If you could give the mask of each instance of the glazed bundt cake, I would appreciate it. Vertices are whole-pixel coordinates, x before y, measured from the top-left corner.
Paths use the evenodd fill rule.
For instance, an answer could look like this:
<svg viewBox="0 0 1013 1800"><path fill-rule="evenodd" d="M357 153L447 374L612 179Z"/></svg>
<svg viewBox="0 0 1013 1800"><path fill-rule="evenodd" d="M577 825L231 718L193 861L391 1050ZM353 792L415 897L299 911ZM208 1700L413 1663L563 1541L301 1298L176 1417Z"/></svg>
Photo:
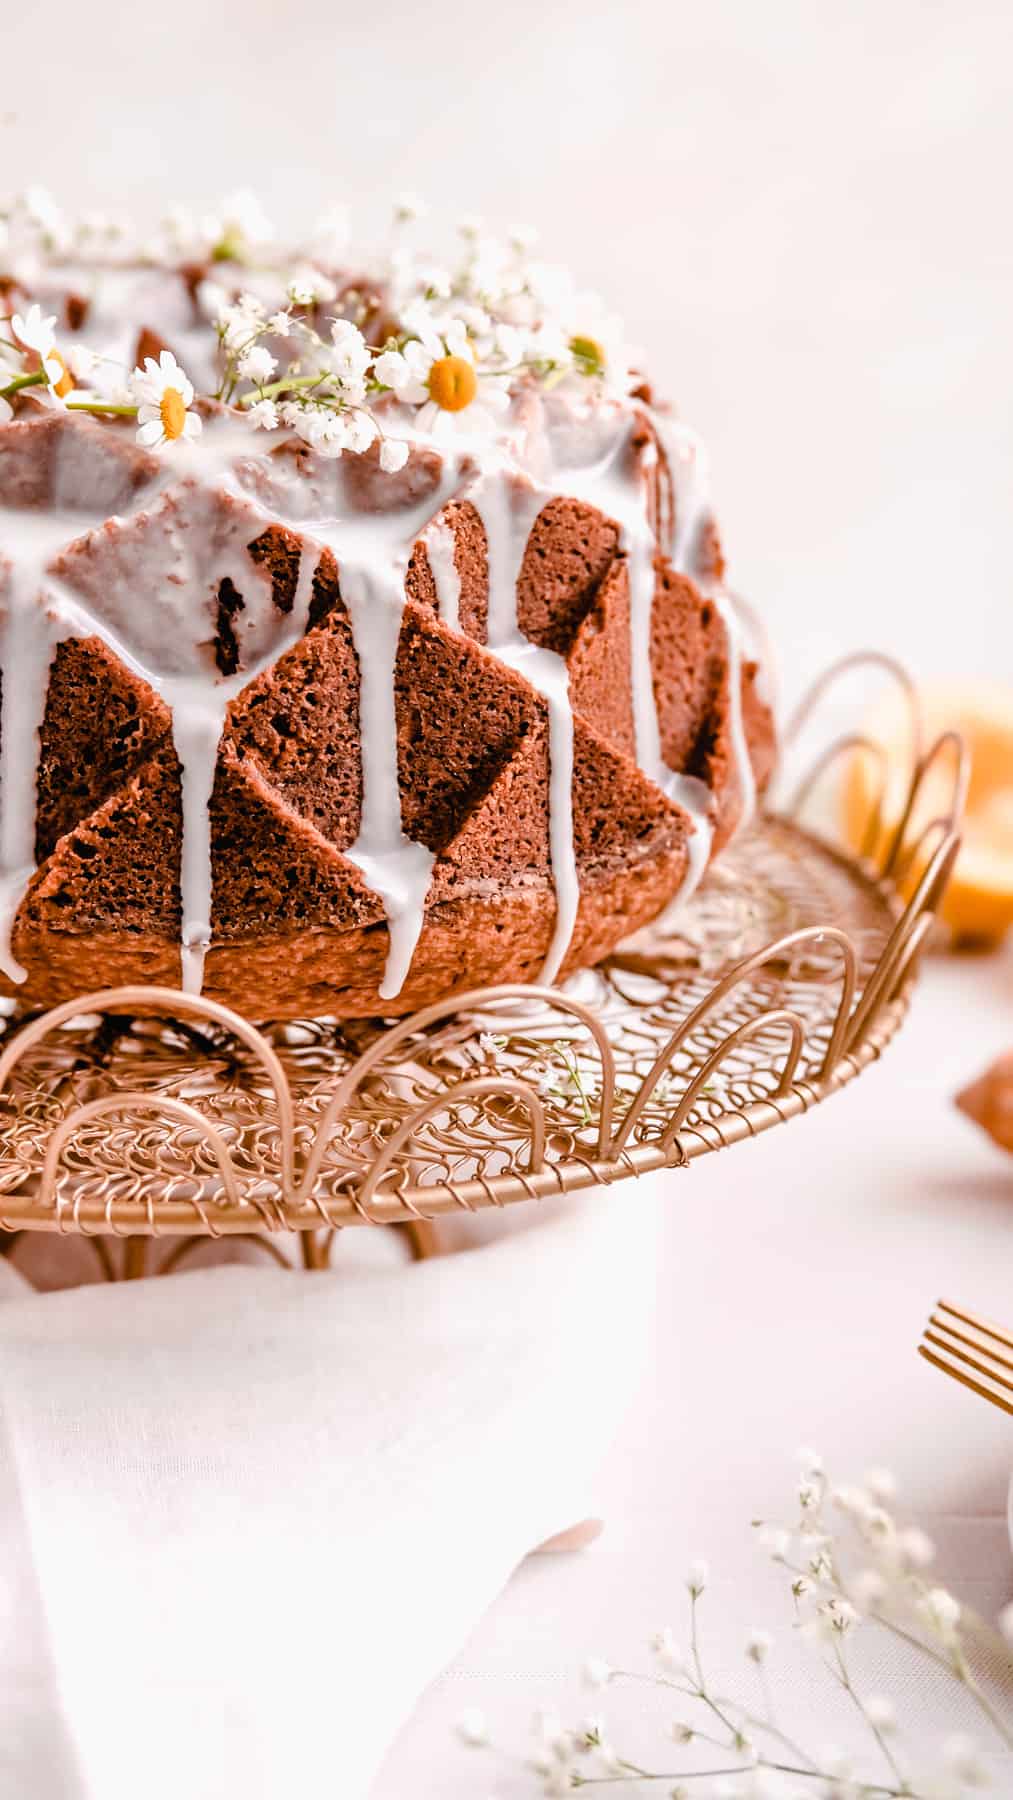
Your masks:
<svg viewBox="0 0 1013 1800"><path fill-rule="evenodd" d="M653 401L609 318L523 252L469 237L460 270L436 270L400 247L369 276L341 274L334 259L253 255L244 239L166 244L136 260L119 243L62 241L27 214L12 222L0 308L0 530L0 990L34 1006L122 983L181 984L256 1017L397 1014L477 984L556 978L593 963L689 887L749 813L773 761L773 725L738 605L727 589L699 442Z"/></svg>

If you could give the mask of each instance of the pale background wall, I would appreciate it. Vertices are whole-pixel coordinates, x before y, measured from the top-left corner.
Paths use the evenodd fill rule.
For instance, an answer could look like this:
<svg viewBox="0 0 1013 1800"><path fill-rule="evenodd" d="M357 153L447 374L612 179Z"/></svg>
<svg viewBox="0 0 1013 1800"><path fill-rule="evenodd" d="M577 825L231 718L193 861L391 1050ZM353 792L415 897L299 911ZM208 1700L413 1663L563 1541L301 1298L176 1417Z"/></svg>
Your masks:
<svg viewBox="0 0 1013 1800"><path fill-rule="evenodd" d="M710 441L734 579L762 605L782 646L791 687L828 654L864 641L901 651L918 669L1013 669L1013 421L1013 252L1009 179L1013 155L1013 27L1008 6L975 0L853 0L846 8L816 0L635 0L623 9L594 0L511 0L509 5L449 0L352 8L345 0L137 5L54 0L43 15L6 5L0 189L40 179L72 203L152 209L170 197L204 206L244 181L258 187L272 216L312 216L333 199L348 199L363 222L408 186L448 209L537 225L546 244L614 296L664 389Z"/></svg>

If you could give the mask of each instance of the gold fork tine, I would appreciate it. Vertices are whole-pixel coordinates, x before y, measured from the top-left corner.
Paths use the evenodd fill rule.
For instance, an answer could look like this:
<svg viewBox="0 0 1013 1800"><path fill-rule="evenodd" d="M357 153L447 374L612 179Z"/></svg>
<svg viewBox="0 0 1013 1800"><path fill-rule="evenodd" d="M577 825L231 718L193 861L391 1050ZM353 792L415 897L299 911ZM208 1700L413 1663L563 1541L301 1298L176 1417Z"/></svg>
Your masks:
<svg viewBox="0 0 1013 1800"><path fill-rule="evenodd" d="M971 1336L964 1332L959 1331L937 1313L932 1313L928 1326L943 1334L949 1344L961 1344L983 1356L990 1362L1013 1373L1013 1357L1005 1356L997 1350L993 1350L990 1344L981 1342L980 1338Z"/></svg>
<svg viewBox="0 0 1013 1800"><path fill-rule="evenodd" d="M938 1300L937 1305L938 1309L951 1315L965 1324L985 1335L995 1339L1009 1349L1013 1351L1013 1334L992 1322L986 1320L946 1300Z"/></svg>
<svg viewBox="0 0 1013 1800"><path fill-rule="evenodd" d="M987 1323L965 1309L946 1301L939 1301L929 1320L918 1348L921 1356L941 1371L1013 1417L1013 1402L1004 1396L1013 1396L1013 1382L1002 1371L1013 1373L1013 1361L992 1345L1002 1345L1004 1349L1013 1349L1013 1340L1000 1328ZM967 1329L961 1330L951 1320L957 1320ZM970 1370L983 1379L975 1379Z"/></svg>
<svg viewBox="0 0 1013 1800"><path fill-rule="evenodd" d="M921 1343L918 1347L919 1353L925 1360L976 1394L990 1402L1008 1415L1013 1416L1013 1405L959 1369L953 1366L937 1355Z"/></svg>
<svg viewBox="0 0 1013 1800"><path fill-rule="evenodd" d="M950 1357L971 1368L1005 1391L1013 1394L1013 1384L989 1364L988 1360L983 1361L969 1354L946 1337L935 1332L926 1328L923 1341Z"/></svg>

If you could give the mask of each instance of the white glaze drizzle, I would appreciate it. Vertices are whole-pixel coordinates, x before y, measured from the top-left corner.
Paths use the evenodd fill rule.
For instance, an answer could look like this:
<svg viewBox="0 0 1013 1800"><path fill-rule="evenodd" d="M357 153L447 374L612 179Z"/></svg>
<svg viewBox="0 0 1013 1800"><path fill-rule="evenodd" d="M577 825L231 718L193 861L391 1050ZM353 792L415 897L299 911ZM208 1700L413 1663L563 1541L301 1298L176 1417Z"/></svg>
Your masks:
<svg viewBox="0 0 1013 1800"><path fill-rule="evenodd" d="M395 670L404 604L404 568L354 567L344 560L340 565L341 592L349 614L360 670L359 712L362 790L361 829L345 856L359 867L369 887L381 897L388 923L389 949L379 993L382 998L394 998L402 990L421 930L435 856L428 848L408 838L403 830L398 772L398 752L395 698Z"/></svg>
<svg viewBox="0 0 1013 1800"><path fill-rule="evenodd" d="M456 457L443 458L439 487L422 502L378 514L358 511L347 492L344 471L338 462L326 466L312 495L293 486L275 496L273 515L312 535L331 549L338 564L340 591L348 612L360 673L359 724L362 788L360 828L354 843L344 852L383 904L389 932L388 955L379 993L383 999L396 998L404 985L421 931L435 857L427 847L409 838L403 830L398 764L395 672L405 601L405 578L413 545L422 530L453 494L459 482ZM308 504L313 510L310 518L296 516Z"/></svg>
<svg viewBox="0 0 1013 1800"><path fill-rule="evenodd" d="M703 781L669 770L662 756L653 677L651 630L656 580L655 567L658 545L649 517L647 478L655 451L651 444L635 459L631 442L638 426L628 413L619 415L619 427L602 458L587 468L565 466L556 473L556 491L584 501L615 521L620 529L620 549L625 553L630 610L630 676L636 755L639 766L689 817L691 825L687 848L687 865L677 900L688 901L707 867L713 837L712 796Z"/></svg>
<svg viewBox="0 0 1013 1800"><path fill-rule="evenodd" d="M549 848L556 903L555 926L539 978L547 984L555 979L571 942L579 906L579 888L574 841L572 792L574 728L567 667L563 657L530 641L519 628L517 585L530 532L550 493L504 467L495 467L465 495L481 518L486 537L488 573L487 641L498 658L527 679L546 701L549 732Z"/></svg>
<svg viewBox="0 0 1013 1800"><path fill-rule="evenodd" d="M455 631L460 630L460 609L461 581L455 558L455 538L453 530L444 522L436 520L429 526L424 539L427 556L436 589L439 613L442 621Z"/></svg>
<svg viewBox="0 0 1013 1800"><path fill-rule="evenodd" d="M731 839L747 824L755 812L756 788L742 708L743 639L740 622L730 595L720 582L701 579L698 568L701 538L711 518L709 459L701 439L688 427L664 414L652 412L650 416L666 456L674 493L674 520L668 552L674 569L691 576L713 602L724 627L726 641L728 694L728 732L739 805Z"/></svg>
<svg viewBox="0 0 1013 1800"><path fill-rule="evenodd" d="M227 574L247 603L239 621L244 669L227 679L193 657L209 645L193 610L193 582L177 571L161 577L180 591L181 610L173 640L184 648L183 666L159 667L167 629L159 610L135 606L133 592L107 594L105 619L80 606L78 594L42 602L39 579L49 557L82 532L83 519L18 510L9 514L18 551L9 573L0 658L5 678L0 833L0 966L14 979L25 978L10 953L9 932L34 867L38 744L52 654L61 636L97 634L168 703L182 784L183 837L180 872L183 986L199 992L211 933L212 873L209 808L228 703L305 633L317 552L304 540L296 602L282 627L271 613L270 581L237 544L215 543L213 577L200 596L206 610ZM682 898L693 889L709 858L711 797L702 783L666 769L661 756L650 652L657 544L648 517L646 474L651 450L636 463L628 451L636 420L623 408L609 453L590 467L560 468L539 488L501 450L482 445L478 479L462 490L481 516L489 549L488 640L494 653L529 680L547 702L550 764L549 835L558 913L542 979L553 980L570 944L579 902L572 815L573 719L565 661L523 637L517 620L517 582L531 526L547 499L557 493L585 499L618 522L628 567L632 642L631 686L638 762L694 821ZM198 447L173 446L159 481L140 495L135 508L148 517L161 492L186 476L200 489L223 491L241 501L258 528L245 530L245 542L273 522L286 522L334 550L359 662L363 804L359 835L347 854L385 905L391 942L380 995L393 999L403 986L421 930L434 857L403 832L398 783L394 677L408 557L418 531L454 494L458 466L448 457L442 492L419 511L366 515L337 506L307 520L305 491L295 496L288 519L276 493L264 507L243 478L241 462L253 462L248 427L216 422ZM675 567L690 570L707 509L705 463L697 440L670 420L656 420L678 493L671 556ZM738 621L727 595L713 593L728 638L731 738L744 810L752 801L752 773L742 718ZM442 621L460 628L460 584L451 529L434 517L425 536ZM168 532L170 551L192 573L184 541Z"/></svg>

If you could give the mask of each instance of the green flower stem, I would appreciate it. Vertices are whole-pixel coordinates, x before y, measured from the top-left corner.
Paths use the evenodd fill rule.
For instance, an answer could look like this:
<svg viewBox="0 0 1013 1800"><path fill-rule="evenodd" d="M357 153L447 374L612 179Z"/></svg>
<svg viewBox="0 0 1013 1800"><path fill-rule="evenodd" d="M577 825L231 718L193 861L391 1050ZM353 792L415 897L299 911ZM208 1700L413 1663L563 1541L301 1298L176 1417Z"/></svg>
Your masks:
<svg viewBox="0 0 1013 1800"><path fill-rule="evenodd" d="M4 388L0 389L0 397L7 398L23 389L35 386L49 386L49 378L43 369L31 374L13 378Z"/></svg>
<svg viewBox="0 0 1013 1800"><path fill-rule="evenodd" d="M137 405L120 405L98 401L91 402L79 401L66 401L65 405L67 410L78 410L95 414L109 414L127 417L136 417L138 412Z"/></svg>
<svg viewBox="0 0 1013 1800"><path fill-rule="evenodd" d="M306 391L325 382L331 377L326 372L304 377L284 377L240 397L236 403L238 408L242 409L264 399L272 399L277 395L285 391L302 390Z"/></svg>

